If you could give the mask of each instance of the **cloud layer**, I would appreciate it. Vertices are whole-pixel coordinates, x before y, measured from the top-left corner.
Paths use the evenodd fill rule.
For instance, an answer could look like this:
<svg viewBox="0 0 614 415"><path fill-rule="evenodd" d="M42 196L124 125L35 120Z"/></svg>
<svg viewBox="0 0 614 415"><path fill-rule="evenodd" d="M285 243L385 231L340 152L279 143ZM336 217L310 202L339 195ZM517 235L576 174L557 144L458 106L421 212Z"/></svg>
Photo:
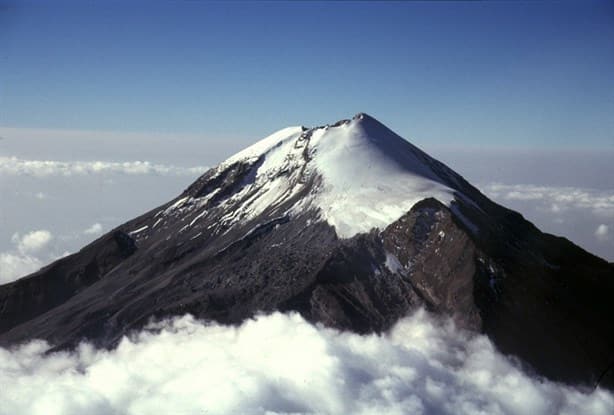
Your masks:
<svg viewBox="0 0 614 415"><path fill-rule="evenodd" d="M157 164L146 161L111 162L105 161L74 161L68 162L64 161L42 160L28 160L15 157L0 157L0 174L9 175L27 175L41 177L59 175L65 176L107 173L140 174L175 175L193 175L204 172L207 169L203 167L181 167L169 165Z"/></svg>
<svg viewBox="0 0 614 415"><path fill-rule="evenodd" d="M609 231L614 225L614 189L601 189L574 187L521 184L513 184L491 183L480 186L481 190L489 197L495 201L522 214L535 224L543 231L566 237L590 252L610 261L614 261L614 238L610 238Z"/></svg>
<svg viewBox="0 0 614 415"><path fill-rule="evenodd" d="M314 414L611 414L614 410L614 395L601 390L585 393L557 384L529 377L509 360L501 356L484 336L471 337L455 329L451 323L435 322L423 310L401 321L387 336L361 336L312 326L297 315L274 314L251 320L237 328L203 324L188 316L156 324L130 339L124 339L115 351L101 351L84 344L74 353L43 354L48 347L44 342L33 342L10 351L0 348L0 414L132 414L155 413L190 414Z"/></svg>
<svg viewBox="0 0 614 415"><path fill-rule="evenodd" d="M482 187L485 192L491 197L497 199L511 201L515 200L526 201L541 201L544 205L543 207L555 213L574 208L587 209L591 210L596 214L606 217L614 218L614 190L602 190L572 187L543 186L526 184L519 184L511 185L499 183L492 183Z"/></svg>

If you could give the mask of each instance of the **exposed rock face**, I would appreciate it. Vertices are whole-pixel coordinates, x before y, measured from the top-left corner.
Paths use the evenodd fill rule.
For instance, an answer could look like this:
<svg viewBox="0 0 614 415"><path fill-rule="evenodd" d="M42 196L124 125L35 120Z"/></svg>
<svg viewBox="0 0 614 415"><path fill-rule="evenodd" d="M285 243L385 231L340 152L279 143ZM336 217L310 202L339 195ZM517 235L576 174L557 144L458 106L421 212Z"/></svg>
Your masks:
<svg viewBox="0 0 614 415"><path fill-rule="evenodd" d="M125 334L146 324L151 319L187 313L225 323L238 323L260 311L296 310L311 321L363 333L386 330L410 311L421 306L452 317L462 327L487 334L504 353L516 355L542 375L565 382L593 384L601 377L601 384L614 386L614 373L605 370L614 360L614 266L588 253L564 239L542 233L518 214L493 203L457 174L408 143L370 117L361 114L354 119L310 130L301 128L282 130L207 172L176 199L121 226L81 250L25 278L0 287L0 344L5 346L41 337L61 348L72 347L85 338L103 347L112 347Z"/></svg>

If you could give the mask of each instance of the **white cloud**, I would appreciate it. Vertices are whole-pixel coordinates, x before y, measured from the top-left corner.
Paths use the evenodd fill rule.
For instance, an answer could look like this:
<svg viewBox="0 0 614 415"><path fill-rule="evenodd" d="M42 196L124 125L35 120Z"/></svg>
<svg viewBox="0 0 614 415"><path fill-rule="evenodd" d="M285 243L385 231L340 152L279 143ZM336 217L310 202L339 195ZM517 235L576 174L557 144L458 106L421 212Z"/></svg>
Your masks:
<svg viewBox="0 0 614 415"><path fill-rule="evenodd" d="M595 231L595 236L600 240L607 240L609 237L609 228L608 226L604 224L600 224Z"/></svg>
<svg viewBox="0 0 614 415"><path fill-rule="evenodd" d="M543 231L549 233L566 237L590 252L610 261L614 261L614 240L601 225L607 224L614 219L614 189L602 189L524 184L514 184L490 183L479 187L488 197L505 206L521 213ZM595 229L601 229L598 233Z"/></svg>
<svg viewBox="0 0 614 415"><path fill-rule="evenodd" d="M544 186L525 184L519 184L511 185L499 183L492 183L480 187L488 196L501 201L541 201L545 210L557 213L574 208L589 209L596 214L608 217L614 217L614 191L571 187Z"/></svg>
<svg viewBox="0 0 614 415"><path fill-rule="evenodd" d="M33 342L11 350L0 349L0 414L132 414L155 413L191 414L270 414L293 413L361 414L611 414L614 410L614 396L603 390L585 393L554 383L529 377L509 360L501 356L484 336L471 337L455 329L451 323L436 323L421 310L400 322L388 336L361 336L312 326L297 315L274 314L248 321L239 327L205 325L187 316L154 325L155 330L143 331L131 339L124 339L117 349L108 352L83 345L74 353L44 354L48 347L44 342Z"/></svg>
<svg viewBox="0 0 614 415"><path fill-rule="evenodd" d="M105 173L117 173L133 175L153 174L162 175L193 175L202 173L207 169L204 167L191 167L191 168L160 164L156 164L146 161L109 162L107 161L74 161L68 162L64 161L42 160L28 160L15 157L0 157L0 174L11 175L26 175L38 177L42 177L60 175L64 176L79 175L87 175Z"/></svg>
<svg viewBox="0 0 614 415"><path fill-rule="evenodd" d="M12 234L11 241L15 247L9 251L0 253L0 284L4 284L15 280L40 269L48 260L57 258L54 256L49 256L46 262L40 258L48 256L48 252L46 252L50 242L54 239L52 233L46 230L37 230L29 232L22 236L18 233Z"/></svg>
<svg viewBox="0 0 614 415"><path fill-rule="evenodd" d="M24 235L23 237L18 233L13 234L11 239L14 244L16 244L17 248L21 253L28 254L35 253L40 251L47 246L53 237L49 231L45 230L35 230L37 231L32 231Z"/></svg>
<svg viewBox="0 0 614 415"><path fill-rule="evenodd" d="M94 223L93 225L85 230L84 229L84 234L93 235L97 235L102 233L103 231L103 226L99 223Z"/></svg>
<svg viewBox="0 0 614 415"><path fill-rule="evenodd" d="M13 281L23 276L31 273L41 268L43 264L39 259L27 254L11 252L0 253L0 285Z"/></svg>

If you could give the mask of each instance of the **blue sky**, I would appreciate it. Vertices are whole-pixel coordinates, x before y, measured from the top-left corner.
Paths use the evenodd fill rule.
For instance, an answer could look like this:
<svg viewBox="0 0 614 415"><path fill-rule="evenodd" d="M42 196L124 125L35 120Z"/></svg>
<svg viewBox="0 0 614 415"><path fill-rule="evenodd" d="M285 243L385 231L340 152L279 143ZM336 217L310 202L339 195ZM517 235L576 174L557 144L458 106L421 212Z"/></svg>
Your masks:
<svg viewBox="0 0 614 415"><path fill-rule="evenodd" d="M614 148L614 3L609 2L377 2L210 2L198 1L18 2L0 1L0 126L105 131L157 132L257 139L286 125L317 125L348 117L359 111L367 112L418 144L469 147Z"/></svg>

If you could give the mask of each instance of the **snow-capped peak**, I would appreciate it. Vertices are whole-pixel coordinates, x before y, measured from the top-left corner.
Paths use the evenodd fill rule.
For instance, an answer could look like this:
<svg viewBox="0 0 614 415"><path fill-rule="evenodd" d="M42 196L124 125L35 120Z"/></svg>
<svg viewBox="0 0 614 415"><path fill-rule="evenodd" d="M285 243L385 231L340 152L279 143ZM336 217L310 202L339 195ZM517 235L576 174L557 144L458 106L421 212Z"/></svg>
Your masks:
<svg viewBox="0 0 614 415"><path fill-rule="evenodd" d="M310 187L307 196L300 197L285 214L296 214L311 208L318 209L321 217L334 227L339 237L348 238L374 228L382 229L402 216L418 201L432 197L447 205L453 200L455 191L434 169L436 162L373 118L362 112L348 120L343 120L334 124L308 129L301 127L291 127L280 130L226 160L220 167L242 161L254 163L256 170L254 179L230 200L243 201L240 206L232 206L232 220L255 217L266 209L282 205Z"/></svg>

